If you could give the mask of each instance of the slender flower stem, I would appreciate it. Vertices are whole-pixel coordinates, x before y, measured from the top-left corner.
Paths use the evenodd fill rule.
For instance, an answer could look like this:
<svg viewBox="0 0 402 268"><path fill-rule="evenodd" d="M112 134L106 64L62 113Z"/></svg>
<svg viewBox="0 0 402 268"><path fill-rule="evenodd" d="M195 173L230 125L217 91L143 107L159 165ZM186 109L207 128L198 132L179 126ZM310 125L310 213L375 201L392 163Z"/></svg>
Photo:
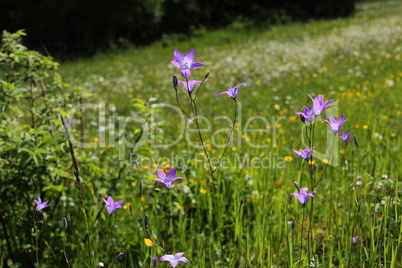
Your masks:
<svg viewBox="0 0 402 268"><path fill-rule="evenodd" d="M310 207L309 220L307 234L307 249L308 263L310 263L311 258L311 254L312 234L313 217L314 207L314 199L313 197L310 203ZM313 159L313 155L314 153L312 149L310 156L310 161L312 162L308 165L310 177L310 187L311 191L314 191L315 185L314 187L314 182L315 172L313 175L312 169L314 169ZM310 148L313 148L314 142L314 136L315 122L311 125L310 130Z"/></svg>
<svg viewBox="0 0 402 268"><path fill-rule="evenodd" d="M346 161L348 160L346 160L347 146L348 145L345 141L344 146L344 153L342 157L342 165L346 165L344 167L343 174L344 172L344 178L346 178L347 170L348 170L348 166Z"/></svg>
<svg viewBox="0 0 402 268"><path fill-rule="evenodd" d="M312 233L313 217L314 202L314 198L312 198L310 204L310 211L309 216L310 216L309 220L308 231L307 237L308 235L308 261L310 264L311 256L311 250L313 237Z"/></svg>
<svg viewBox="0 0 402 268"><path fill-rule="evenodd" d="M222 231L228 228L232 225L234 224L240 213L242 207L244 203L243 198L236 214L231 223L230 223L222 228L221 231Z"/></svg>
<svg viewBox="0 0 402 268"><path fill-rule="evenodd" d="M156 182L154 185L154 186L148 196L148 197L144 204L144 202L142 199L142 188L140 188L140 200L144 217L146 216L145 211L146 206L148 203L151 197L153 192L155 191L157 184ZM145 227L146 232L147 234L147 238L151 240L154 246L158 247L160 249L164 252L165 252L165 249L161 246L159 245L152 239L150 231L148 227ZM131 206L130 207L130 214L134 221L136 219L132 213Z"/></svg>
<svg viewBox="0 0 402 268"><path fill-rule="evenodd" d="M201 145L202 148L206 157L210 172L210 183L212 184L212 188L214 196L213 201L213 209L215 216L218 234L219 238L220 246L221 251L220 256L222 264L224 264L224 260L223 258L224 252L223 243L221 235L222 230L220 224L220 219L218 211L216 197L217 199L217 191L216 186L214 183L214 173L216 172L220 165L223 157L226 152L231 136L232 138L232 134L237 118L237 104L235 101L235 119L232 126L229 136L222 154L219 160L217 167L214 169L212 165L211 159L208 153L201 133L199 124L198 119L198 111L196 102L196 98L201 87L202 83L201 83L196 92L196 95L194 99L191 96L191 92L188 92L188 94L192 111L194 117L194 121L193 121L196 125L197 130ZM203 79L205 80L208 75ZM188 80L186 79L186 80L188 84Z"/></svg>
<svg viewBox="0 0 402 268"><path fill-rule="evenodd" d="M36 222L34 218L34 224L35 240L35 251L36 261L37 267L40 267L39 260L38 249L38 245L39 233L36 227Z"/></svg>
<svg viewBox="0 0 402 268"><path fill-rule="evenodd" d="M314 188L318 185L323 178L332 159L333 152L333 148L335 143L336 136L334 136L333 141L331 147L330 156L328 162L325 166L324 170L317 182L314 184Z"/></svg>
<svg viewBox="0 0 402 268"><path fill-rule="evenodd" d="M152 194L155 190L158 183L156 182L154 185L154 186L149 194L147 199L146 199L145 203L143 202L141 198L140 197L141 204L143 209L144 215L145 217L145 206L147 205ZM141 197L141 193L140 196Z"/></svg>
<svg viewBox="0 0 402 268"><path fill-rule="evenodd" d="M229 145L230 140L232 137L233 131L237 120L237 116L238 108L236 100L235 102L235 106L234 117L233 124L232 126L229 134L227 140L225 147L217 165L217 166L213 171L214 174L218 169Z"/></svg>
<svg viewBox="0 0 402 268"><path fill-rule="evenodd" d="M179 102L178 94L177 90L175 90L176 100L176 102L179 108L186 117L190 119L190 120L194 122L194 119L193 119L184 111Z"/></svg>
<svg viewBox="0 0 402 268"><path fill-rule="evenodd" d="M210 170L211 175L213 175L214 172L213 171L211 160L209 155L204 144L203 138L201 133L200 128L198 121L198 112L196 103L191 97L190 93L189 92L189 96L191 103L192 110L194 117L194 121L196 125L202 149L203 149L205 155L206 155L208 163Z"/></svg>
<svg viewBox="0 0 402 268"><path fill-rule="evenodd" d="M67 264L69 268L70 268L70 265L67 254L66 243L67 237L65 236L63 240L63 253Z"/></svg>
<svg viewBox="0 0 402 268"><path fill-rule="evenodd" d="M302 218L301 225L301 230L300 247L300 259L299 257L300 261L302 259L303 245L303 240L304 228L305 212L306 209L304 205L303 208Z"/></svg>
<svg viewBox="0 0 402 268"><path fill-rule="evenodd" d="M79 191L80 208L82 213L83 213L85 226L86 230L86 238L88 246L88 255L90 263L90 266L93 267L93 258L91 252L91 245L90 240L89 225L85 204L84 194L84 190L81 182L80 175L80 171L78 162L75 156L75 153L71 138L71 136L68 128L65 123L64 117L60 115L62 124L65 130L66 137L68 141L71 156L73 164L74 172L74 173Z"/></svg>
<svg viewBox="0 0 402 268"><path fill-rule="evenodd" d="M197 97L202 85L205 81L209 75L209 73L207 73L202 81L203 82L199 84L201 85L197 88L194 99L194 103L196 101Z"/></svg>
<svg viewBox="0 0 402 268"><path fill-rule="evenodd" d="M110 236L111 248L112 249L111 252L112 257L111 259L113 262L114 256L114 248L113 235L113 231L111 226L111 222L112 214L110 214L109 217L109 222L108 224Z"/></svg>
<svg viewBox="0 0 402 268"><path fill-rule="evenodd" d="M30 111L31 115L31 128L35 128L35 103L36 97L35 99L33 88L33 84L31 84L31 88L30 86L29 91L31 95L31 101L30 99L31 109Z"/></svg>
<svg viewBox="0 0 402 268"><path fill-rule="evenodd" d="M167 199L169 192L169 188L167 188L166 191L165 195L163 209L164 207L165 215L165 224L166 228L165 237L165 243L164 247L167 248L168 242L169 222L169 218L167 214Z"/></svg>

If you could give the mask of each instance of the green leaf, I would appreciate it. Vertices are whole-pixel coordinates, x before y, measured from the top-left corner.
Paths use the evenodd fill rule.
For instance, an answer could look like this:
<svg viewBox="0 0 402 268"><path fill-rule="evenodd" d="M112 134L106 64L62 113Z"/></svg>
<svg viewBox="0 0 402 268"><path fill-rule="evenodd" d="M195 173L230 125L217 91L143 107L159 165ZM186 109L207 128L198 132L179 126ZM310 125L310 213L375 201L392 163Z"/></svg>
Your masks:
<svg viewBox="0 0 402 268"><path fill-rule="evenodd" d="M46 186L41 190L46 191L53 191L62 192L64 187L63 185L50 185Z"/></svg>
<svg viewBox="0 0 402 268"><path fill-rule="evenodd" d="M36 165L39 166L42 164L42 158L39 156L35 154L31 155L33 156L33 159Z"/></svg>

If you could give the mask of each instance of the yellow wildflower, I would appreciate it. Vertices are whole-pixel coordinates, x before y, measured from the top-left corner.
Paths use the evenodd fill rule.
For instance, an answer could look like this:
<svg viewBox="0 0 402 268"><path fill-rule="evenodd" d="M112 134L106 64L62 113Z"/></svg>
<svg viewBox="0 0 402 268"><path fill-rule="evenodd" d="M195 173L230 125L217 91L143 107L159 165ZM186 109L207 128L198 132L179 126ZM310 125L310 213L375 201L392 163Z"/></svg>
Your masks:
<svg viewBox="0 0 402 268"><path fill-rule="evenodd" d="M293 157L291 156L285 156L284 159L286 162L291 162L293 159Z"/></svg>
<svg viewBox="0 0 402 268"><path fill-rule="evenodd" d="M151 239L145 238L144 237L144 241L147 247L150 247L154 245L153 241Z"/></svg>

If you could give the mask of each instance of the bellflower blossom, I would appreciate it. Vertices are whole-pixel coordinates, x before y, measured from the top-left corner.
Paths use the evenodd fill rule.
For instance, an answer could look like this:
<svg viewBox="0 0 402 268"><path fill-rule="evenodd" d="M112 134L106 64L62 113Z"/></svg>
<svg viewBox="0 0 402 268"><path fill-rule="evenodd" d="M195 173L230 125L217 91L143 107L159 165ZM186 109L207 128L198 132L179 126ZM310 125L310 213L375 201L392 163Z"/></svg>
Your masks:
<svg viewBox="0 0 402 268"><path fill-rule="evenodd" d="M238 88L244 85L245 84L244 82L232 88L228 88L227 91L222 92L217 95L218 96L225 94L229 95L232 99L236 100L238 93Z"/></svg>
<svg viewBox="0 0 402 268"><path fill-rule="evenodd" d="M317 191L314 191L310 193L307 193L303 188L299 189L299 193L290 193L297 199L298 199L301 204L304 205L307 203L308 199L309 196L314 197L313 193L317 193Z"/></svg>
<svg viewBox="0 0 402 268"><path fill-rule="evenodd" d="M312 112L317 116L321 114L325 109L330 107L330 104L334 102L336 100L331 100L324 103L324 99L322 95L320 95L316 98L313 98L309 93L308 95L311 99L313 102Z"/></svg>
<svg viewBox="0 0 402 268"><path fill-rule="evenodd" d="M195 80L189 80L188 82L186 81L177 81L181 83L185 86L185 87L187 91L191 93L195 88L195 85L198 83L203 83L203 81Z"/></svg>
<svg viewBox="0 0 402 268"><path fill-rule="evenodd" d="M342 115L341 115L338 121L331 116L329 116L329 121L327 120L323 120L330 124L332 130L335 134L339 132L342 126L348 119L344 120L345 114L344 114Z"/></svg>
<svg viewBox="0 0 402 268"><path fill-rule="evenodd" d="M184 178L180 177L175 178L176 172L176 168L172 168L168 173L169 174L165 174L162 170L158 169L157 171L159 178L157 178L153 179L153 180L161 182L165 185L166 188L170 189L171 186L174 181L181 180Z"/></svg>
<svg viewBox="0 0 402 268"><path fill-rule="evenodd" d="M298 156L303 158L304 159L308 161L311 155L311 153L315 147L313 147L309 149L305 149L301 151L293 150Z"/></svg>
<svg viewBox="0 0 402 268"><path fill-rule="evenodd" d="M38 200L33 200L37 203L36 210L39 211L49 206L48 203L48 201L44 201L43 203L40 197L38 197Z"/></svg>
<svg viewBox="0 0 402 268"><path fill-rule="evenodd" d="M112 197L108 196L107 200L106 200L103 198L102 198L105 203L107 207L108 213L110 214L114 213L114 211L118 208L122 208L121 204L125 201L121 200L116 202L115 203Z"/></svg>
<svg viewBox="0 0 402 268"><path fill-rule="evenodd" d="M310 110L307 106L303 106L303 112L298 112L295 114L303 115L304 118L307 122L312 123L313 120L314 122L314 113L312 109Z"/></svg>
<svg viewBox="0 0 402 268"><path fill-rule="evenodd" d="M358 241L359 236L354 236L356 237L352 237L352 239L353 243L357 243Z"/></svg>
<svg viewBox="0 0 402 268"><path fill-rule="evenodd" d="M204 66L204 64L200 62L193 62L195 57L195 48L192 48L184 57L183 53L176 49L174 51L174 58L176 59L170 62L177 68L181 70L181 72L182 76L186 79L190 76L191 72L190 70L199 68L203 66Z"/></svg>
<svg viewBox="0 0 402 268"><path fill-rule="evenodd" d="M187 258L181 256L185 254L183 253L177 253L174 255L165 255L160 258L160 261L169 261L171 266L174 267L176 267L178 265L179 261L181 261L185 263L189 263L188 262Z"/></svg>
<svg viewBox="0 0 402 268"><path fill-rule="evenodd" d="M338 136L338 137L343 139L346 144L348 143L351 135L351 132L347 133L344 131L343 131L342 135Z"/></svg>

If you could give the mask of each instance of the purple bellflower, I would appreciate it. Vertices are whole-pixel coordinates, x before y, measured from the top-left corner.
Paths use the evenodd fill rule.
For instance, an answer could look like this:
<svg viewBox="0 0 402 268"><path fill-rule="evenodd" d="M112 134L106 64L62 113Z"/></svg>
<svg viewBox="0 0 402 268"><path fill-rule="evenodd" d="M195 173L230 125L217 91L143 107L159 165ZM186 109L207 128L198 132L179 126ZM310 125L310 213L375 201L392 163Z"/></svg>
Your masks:
<svg viewBox="0 0 402 268"><path fill-rule="evenodd" d="M352 238L353 243L357 243L358 241L359 236L356 236Z"/></svg>
<svg viewBox="0 0 402 268"><path fill-rule="evenodd" d="M310 110L307 106L303 106L303 112L297 112L296 114L302 115L307 122L312 123L312 121L314 121L315 114L314 113L312 109Z"/></svg>
<svg viewBox="0 0 402 268"><path fill-rule="evenodd" d="M309 93L308 95L311 99L313 102L313 106L311 110L316 116L320 115L326 108L329 108L331 103L335 101L336 100L331 100L324 103L324 99L322 95L320 95L316 98L313 98Z"/></svg>
<svg viewBox="0 0 402 268"><path fill-rule="evenodd" d="M339 138L343 139L346 144L348 143L351 135L351 132L347 133L344 131L343 131L342 135L338 136Z"/></svg>
<svg viewBox="0 0 402 268"><path fill-rule="evenodd" d="M298 156L303 158L304 159L308 161L311 155L311 153L315 147L313 147L309 149L305 149L301 151L293 150Z"/></svg>
<svg viewBox="0 0 402 268"><path fill-rule="evenodd" d="M49 206L48 203L48 201L44 201L43 203L40 197L38 197L38 200L33 200L37 203L36 210L39 211Z"/></svg>
<svg viewBox="0 0 402 268"><path fill-rule="evenodd" d="M169 261L171 266L174 267L176 267L178 265L179 261L181 261L185 263L189 263L188 262L187 258L181 256L185 254L183 253L177 253L174 255L165 255L160 258L160 261Z"/></svg>
<svg viewBox="0 0 402 268"><path fill-rule="evenodd" d="M227 91L222 92L217 95L218 96L225 94L229 95L232 99L236 100L238 93L238 88L244 85L245 84L244 82L232 88L228 88Z"/></svg>
<svg viewBox="0 0 402 268"><path fill-rule="evenodd" d="M181 70L181 72L182 76L186 79L190 76L191 72L190 70L199 68L203 66L204 66L204 64L200 62L193 62L195 57L195 48L192 48L184 57L183 53L176 49L174 51L174 58L176 59L170 62L176 67Z"/></svg>
<svg viewBox="0 0 402 268"><path fill-rule="evenodd" d="M121 200L116 202L115 203L112 197L108 196L107 200L106 200L103 198L102 198L105 203L107 207L108 213L110 214L114 213L114 211L118 208L122 208L121 204L125 201Z"/></svg>
<svg viewBox="0 0 402 268"><path fill-rule="evenodd" d="M176 172L176 168L172 168L168 173L169 174L165 174L162 170L158 169L157 171L159 178L157 178L153 179L153 180L161 182L165 185L166 188L170 189L171 186L174 181L181 180L184 178L180 177L175 178Z"/></svg>
<svg viewBox="0 0 402 268"><path fill-rule="evenodd" d="M342 126L348 119L344 120L345 114L344 114L342 115L341 115L338 121L331 116L329 116L329 121L327 120L323 120L330 124L332 130L335 134L339 132Z"/></svg>
<svg viewBox="0 0 402 268"><path fill-rule="evenodd" d="M198 83L203 83L203 81L195 80L189 80L188 82L186 81L177 81L181 83L185 86L185 87L187 91L191 93L195 88L195 85Z"/></svg>
<svg viewBox="0 0 402 268"><path fill-rule="evenodd" d="M304 205L307 203L308 199L309 196L314 197L313 193L317 193L317 191L314 191L310 193L307 193L303 188L299 189L299 193L290 193L297 199L298 199L301 204Z"/></svg>

